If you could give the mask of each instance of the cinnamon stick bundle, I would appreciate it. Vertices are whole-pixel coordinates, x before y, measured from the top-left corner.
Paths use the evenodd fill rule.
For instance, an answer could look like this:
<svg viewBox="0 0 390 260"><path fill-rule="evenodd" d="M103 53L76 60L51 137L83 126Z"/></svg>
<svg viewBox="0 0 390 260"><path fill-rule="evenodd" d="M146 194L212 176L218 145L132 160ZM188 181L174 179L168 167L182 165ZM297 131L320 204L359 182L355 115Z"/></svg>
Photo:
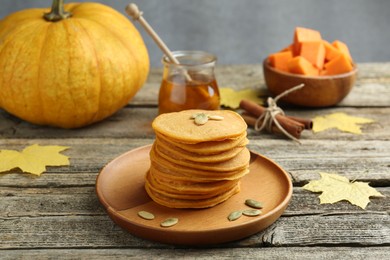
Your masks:
<svg viewBox="0 0 390 260"><path fill-rule="evenodd" d="M312 130L312 121L308 119L299 118L297 117L289 116L278 114L275 117L276 119L283 129L296 138L300 138L301 132L305 129ZM250 100L242 100L239 107L245 111L242 116L246 123L250 126L255 126L257 119L265 113L266 113L266 108L263 107ZM271 128L271 133L282 133L282 131L276 126L274 121ZM264 122L260 122L260 126L261 124Z"/></svg>

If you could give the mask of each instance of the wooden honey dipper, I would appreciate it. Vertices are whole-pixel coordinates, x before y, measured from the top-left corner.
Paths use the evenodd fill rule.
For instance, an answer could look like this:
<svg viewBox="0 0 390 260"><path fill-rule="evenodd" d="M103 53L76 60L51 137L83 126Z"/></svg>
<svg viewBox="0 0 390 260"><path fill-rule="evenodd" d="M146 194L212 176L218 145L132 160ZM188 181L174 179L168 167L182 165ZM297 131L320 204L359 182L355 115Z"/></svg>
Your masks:
<svg viewBox="0 0 390 260"><path fill-rule="evenodd" d="M138 21L141 25L152 38L154 41L166 56L175 64L180 64L178 60L173 55L171 51L150 25L144 18L142 15L143 13L144 12L140 11L137 5L133 3L131 3L126 6L125 10L128 15L134 19L132 20ZM187 72L187 71L183 69L183 73L186 78L190 83L192 80L190 76Z"/></svg>

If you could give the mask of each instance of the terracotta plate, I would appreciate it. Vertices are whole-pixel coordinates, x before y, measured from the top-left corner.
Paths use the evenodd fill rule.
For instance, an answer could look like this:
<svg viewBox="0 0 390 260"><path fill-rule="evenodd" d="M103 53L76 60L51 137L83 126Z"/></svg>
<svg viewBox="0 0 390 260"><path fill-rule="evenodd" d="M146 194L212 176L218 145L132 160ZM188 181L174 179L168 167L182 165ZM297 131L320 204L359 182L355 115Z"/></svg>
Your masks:
<svg viewBox="0 0 390 260"><path fill-rule="evenodd" d="M105 166L97 177L96 190L100 201L106 209L109 215L118 225L139 237L165 243L192 245L205 245L221 243L240 239L256 233L266 228L278 219L287 206L292 194L292 184L288 175L283 169L270 160L256 153L251 152L250 172L242 180L241 191L223 203L209 209L172 209L160 205L151 200L144 189L144 177L150 166L149 155L151 144L130 151L120 156ZM249 198L264 202L263 214L256 217L243 216L235 221L228 221L227 216L233 211L250 208L243 203ZM168 217L175 217L179 219L179 223L174 226L167 228L160 227L160 223ZM155 214L155 220L144 220L136 214L142 210Z"/></svg>

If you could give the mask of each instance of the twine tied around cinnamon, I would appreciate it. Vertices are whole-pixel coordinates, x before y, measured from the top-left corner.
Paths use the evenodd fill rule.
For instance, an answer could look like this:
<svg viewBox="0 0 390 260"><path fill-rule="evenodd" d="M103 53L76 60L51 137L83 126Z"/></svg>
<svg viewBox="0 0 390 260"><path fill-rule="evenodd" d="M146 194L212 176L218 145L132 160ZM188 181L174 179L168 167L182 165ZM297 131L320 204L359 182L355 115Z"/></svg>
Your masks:
<svg viewBox="0 0 390 260"><path fill-rule="evenodd" d="M297 142L300 143L300 141L289 133L281 126L276 117L277 115L282 114L280 115L285 115L283 110L279 107L277 105L277 101L281 98L295 91L304 87L304 84L301 84L285 91L277 96L276 96L274 100L272 97L268 97L267 102L268 106L269 107L265 108L265 112L260 115L257 119L255 123L254 128L256 131L261 131L265 128L268 132L272 132L272 130L273 124L277 126L277 127L284 135Z"/></svg>

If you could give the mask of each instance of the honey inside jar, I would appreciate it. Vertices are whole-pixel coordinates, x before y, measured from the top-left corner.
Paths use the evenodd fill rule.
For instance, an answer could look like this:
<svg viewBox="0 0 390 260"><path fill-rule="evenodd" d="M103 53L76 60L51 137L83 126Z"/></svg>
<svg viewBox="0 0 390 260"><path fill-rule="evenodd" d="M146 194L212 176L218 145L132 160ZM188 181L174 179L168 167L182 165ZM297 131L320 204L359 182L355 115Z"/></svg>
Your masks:
<svg viewBox="0 0 390 260"><path fill-rule="evenodd" d="M220 108L220 99L218 87L214 74L215 60L215 56L204 52L194 51L181 51L177 52L173 52L180 64L175 64L165 57L163 58L164 70L163 78L161 84L159 94L159 114L171 112L176 112L189 109L194 109L215 110Z"/></svg>

